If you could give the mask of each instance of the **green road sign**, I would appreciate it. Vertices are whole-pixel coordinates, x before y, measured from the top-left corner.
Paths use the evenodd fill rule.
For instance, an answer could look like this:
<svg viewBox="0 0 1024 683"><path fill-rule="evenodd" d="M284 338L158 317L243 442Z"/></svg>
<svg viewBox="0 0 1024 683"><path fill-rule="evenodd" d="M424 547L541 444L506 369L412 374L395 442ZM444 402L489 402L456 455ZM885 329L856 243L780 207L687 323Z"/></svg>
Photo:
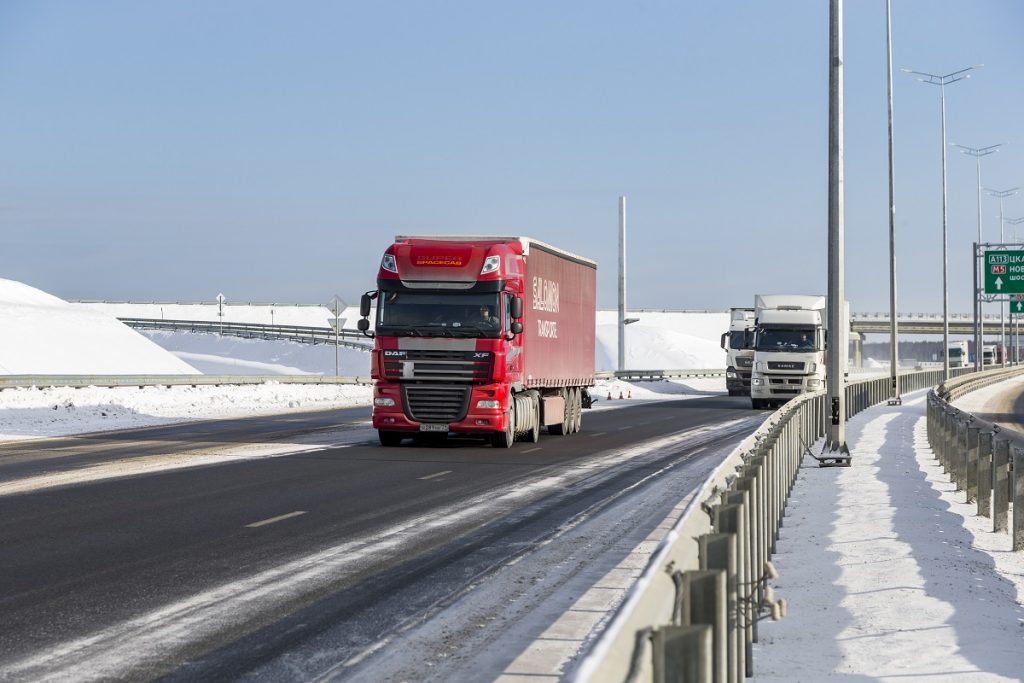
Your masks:
<svg viewBox="0 0 1024 683"><path fill-rule="evenodd" d="M1024 293L1024 251L994 250L986 250L984 254L984 294L1015 294Z"/></svg>

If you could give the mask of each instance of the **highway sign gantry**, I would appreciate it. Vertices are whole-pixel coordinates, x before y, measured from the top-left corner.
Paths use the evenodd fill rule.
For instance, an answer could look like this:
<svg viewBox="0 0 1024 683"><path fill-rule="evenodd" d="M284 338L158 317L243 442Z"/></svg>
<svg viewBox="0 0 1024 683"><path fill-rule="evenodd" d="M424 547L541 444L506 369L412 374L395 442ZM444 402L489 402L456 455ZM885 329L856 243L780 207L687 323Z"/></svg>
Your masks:
<svg viewBox="0 0 1024 683"><path fill-rule="evenodd" d="M984 255L984 294L1017 294L1024 293L1024 251L994 250L985 250Z"/></svg>

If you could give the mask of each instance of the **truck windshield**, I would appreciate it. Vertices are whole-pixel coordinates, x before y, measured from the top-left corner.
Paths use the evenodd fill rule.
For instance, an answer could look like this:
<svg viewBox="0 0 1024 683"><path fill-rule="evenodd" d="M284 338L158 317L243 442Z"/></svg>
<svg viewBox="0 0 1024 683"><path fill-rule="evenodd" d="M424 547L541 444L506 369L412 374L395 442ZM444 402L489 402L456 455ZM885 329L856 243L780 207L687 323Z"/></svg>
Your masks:
<svg viewBox="0 0 1024 683"><path fill-rule="evenodd" d="M951 347L949 350L949 357L952 359L959 359L962 354L962 350L958 347Z"/></svg>
<svg viewBox="0 0 1024 683"><path fill-rule="evenodd" d="M729 348L734 350L753 349L753 334L752 330L744 330L740 331L734 331L730 332Z"/></svg>
<svg viewBox="0 0 1024 683"><path fill-rule="evenodd" d="M815 339L815 331L811 329L785 329L769 328L758 330L755 347L755 351L794 351L817 350Z"/></svg>
<svg viewBox="0 0 1024 683"><path fill-rule="evenodd" d="M474 294L455 292L390 292L381 292L378 304L377 333L419 336L499 337L501 333L499 297L497 293Z"/></svg>

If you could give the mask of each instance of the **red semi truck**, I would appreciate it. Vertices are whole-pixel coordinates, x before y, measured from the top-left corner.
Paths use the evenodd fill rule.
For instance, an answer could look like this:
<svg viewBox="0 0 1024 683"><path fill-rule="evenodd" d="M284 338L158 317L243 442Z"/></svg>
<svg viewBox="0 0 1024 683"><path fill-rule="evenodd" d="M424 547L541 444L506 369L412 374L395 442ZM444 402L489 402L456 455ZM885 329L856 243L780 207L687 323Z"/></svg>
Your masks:
<svg viewBox="0 0 1024 683"><path fill-rule="evenodd" d="M383 446L397 446L403 438L432 433L474 435L488 438L494 447L509 448L518 437L535 443L542 426L557 436L580 431L583 408L591 405L587 389L594 383L596 284L596 262L526 237L398 236L382 257L376 289L362 296L359 329L375 338L371 372L375 381L372 420ZM373 333L369 318L375 299L376 309Z"/></svg>

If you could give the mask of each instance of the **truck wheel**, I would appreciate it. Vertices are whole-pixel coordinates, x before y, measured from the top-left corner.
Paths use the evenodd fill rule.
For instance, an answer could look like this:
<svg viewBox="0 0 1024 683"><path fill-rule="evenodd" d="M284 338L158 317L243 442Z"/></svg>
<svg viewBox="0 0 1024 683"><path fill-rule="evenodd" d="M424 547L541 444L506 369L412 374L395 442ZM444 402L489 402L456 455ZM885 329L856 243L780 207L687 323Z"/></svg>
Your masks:
<svg viewBox="0 0 1024 683"><path fill-rule="evenodd" d="M540 410L539 397L535 396L530 402L532 417L531 416L532 428L525 433L524 440L529 443L538 443L540 434Z"/></svg>
<svg viewBox="0 0 1024 683"><path fill-rule="evenodd" d="M385 447L395 447L400 445L403 437L401 433L391 431L379 430L378 433L380 444Z"/></svg>
<svg viewBox="0 0 1024 683"><path fill-rule="evenodd" d="M573 389L574 399L573 405L574 409L574 414L573 429L574 433L579 433L582 428L582 389L578 388Z"/></svg>
<svg viewBox="0 0 1024 683"><path fill-rule="evenodd" d="M492 447L506 449L511 448L515 440L515 422L514 401L512 401L507 416L507 427L505 431L491 434L491 443Z"/></svg>
<svg viewBox="0 0 1024 683"><path fill-rule="evenodd" d="M752 407L753 410L759 410L764 408L764 401L757 399L751 399Z"/></svg>

